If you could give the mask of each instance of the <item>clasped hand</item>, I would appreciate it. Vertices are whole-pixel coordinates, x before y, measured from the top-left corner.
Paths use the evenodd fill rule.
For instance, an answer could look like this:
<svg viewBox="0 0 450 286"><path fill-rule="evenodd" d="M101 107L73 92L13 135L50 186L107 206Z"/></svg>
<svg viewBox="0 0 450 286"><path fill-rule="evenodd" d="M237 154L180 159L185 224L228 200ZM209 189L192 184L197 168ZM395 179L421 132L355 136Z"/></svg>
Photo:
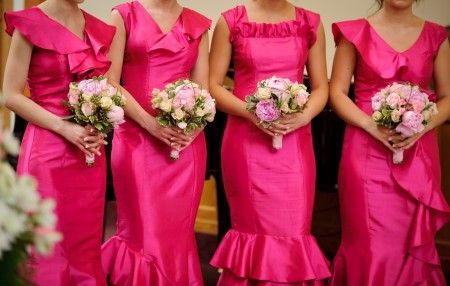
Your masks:
<svg viewBox="0 0 450 286"><path fill-rule="evenodd" d="M279 123L271 124L268 128L264 128L262 124L259 123L259 119L256 115L252 114L250 121L257 123L258 128L268 135L272 136L281 135L285 135L296 130L301 127L307 125L310 121L305 114L297 112L299 113L295 113L284 115L279 118Z"/></svg>

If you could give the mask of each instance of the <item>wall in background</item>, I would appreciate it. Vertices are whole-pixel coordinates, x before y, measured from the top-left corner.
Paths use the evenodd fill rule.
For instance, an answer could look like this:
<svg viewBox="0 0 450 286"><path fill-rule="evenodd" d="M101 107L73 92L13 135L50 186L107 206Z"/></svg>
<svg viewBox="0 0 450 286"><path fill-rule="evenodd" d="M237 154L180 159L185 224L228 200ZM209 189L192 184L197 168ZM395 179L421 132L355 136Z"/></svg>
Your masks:
<svg viewBox="0 0 450 286"><path fill-rule="evenodd" d="M374 0L325 0L320 1L308 0L303 1L297 0L290 0L293 4L318 13L321 15L327 38L327 54L328 70L330 75L333 56L335 51L331 30L331 24L334 22L365 17L375 12L377 8L374 4ZM203 14L213 20L213 28L222 12L239 5L245 4L248 1L242 0L179 0L179 4L197 11ZM421 2L415 8L415 12L420 16L427 20L435 22L445 26L450 24L450 18L448 12L450 9L450 0L426 0ZM85 4L82 4L82 8L103 20L107 21L109 17L110 9L116 5L130 1L122 0L85 0ZM209 35L212 36L212 29Z"/></svg>

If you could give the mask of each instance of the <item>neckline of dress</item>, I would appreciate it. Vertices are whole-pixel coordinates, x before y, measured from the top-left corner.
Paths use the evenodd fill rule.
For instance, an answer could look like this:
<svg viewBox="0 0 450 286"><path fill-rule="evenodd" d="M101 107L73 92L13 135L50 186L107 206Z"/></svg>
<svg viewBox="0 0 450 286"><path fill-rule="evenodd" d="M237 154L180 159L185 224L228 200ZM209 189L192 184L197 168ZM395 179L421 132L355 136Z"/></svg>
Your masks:
<svg viewBox="0 0 450 286"><path fill-rule="evenodd" d="M80 9L82 13L84 20L85 23L83 29L83 39L82 39L76 34L66 27L57 21L46 14L41 8L37 6L33 6L32 8L34 8L38 11L48 19L52 22L59 26L68 32L80 41L84 43L85 43L86 39L86 33L87 21L85 13L82 9Z"/></svg>
<svg viewBox="0 0 450 286"><path fill-rule="evenodd" d="M143 11L147 14L149 19L153 22L158 29L158 30L162 35L166 36L172 32L173 30L178 24L181 20L183 12L184 14L185 9L186 8L182 7L181 11L173 25L169 30L167 33L164 33L161 28L160 26L149 12L142 4L140 1L133 1L138 3L138 7L139 5Z"/></svg>
<svg viewBox="0 0 450 286"><path fill-rule="evenodd" d="M418 44L425 33L426 27L428 23L428 21L424 21L424 23L420 33L419 34L417 38L410 47L409 47L402 51L399 51L395 49L374 29L368 20L364 18L364 20L373 34L375 34L384 44L386 46L391 50L396 53L399 54L403 54L408 52L411 50Z"/></svg>
<svg viewBox="0 0 450 286"><path fill-rule="evenodd" d="M299 20L298 11L300 8L296 6L294 6L295 12L295 19L288 20L274 23L261 22L249 21L249 19L247 9L245 6L246 5L241 5L242 8L244 12L246 22L258 25L278 25L286 23L291 23L295 22Z"/></svg>

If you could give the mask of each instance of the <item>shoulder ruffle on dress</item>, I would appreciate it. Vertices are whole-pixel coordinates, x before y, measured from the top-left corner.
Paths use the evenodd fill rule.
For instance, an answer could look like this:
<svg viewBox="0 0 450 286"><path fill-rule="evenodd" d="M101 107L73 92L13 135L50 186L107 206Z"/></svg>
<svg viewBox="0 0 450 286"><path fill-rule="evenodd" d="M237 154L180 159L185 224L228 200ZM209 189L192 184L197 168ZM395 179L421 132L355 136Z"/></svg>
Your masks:
<svg viewBox="0 0 450 286"><path fill-rule="evenodd" d="M332 24L332 31L336 45L338 45L342 37L343 37L353 44L367 65L382 78L387 79L393 78L400 69L408 69L408 59L403 55L394 51L381 46L383 43L379 41L369 41L367 37L375 37L369 23L364 19L357 19L359 20L348 21ZM381 61L372 60L378 58L388 59Z"/></svg>
<svg viewBox="0 0 450 286"><path fill-rule="evenodd" d="M30 43L39 48L52 51L59 54L67 55L70 72L80 78L97 75L104 73L108 70L111 63L106 56L115 33L115 27L110 26L87 13L83 11L85 22L84 41L80 39L66 28L54 20L50 18L36 6L32 8L15 12L9 12L5 14L6 27L6 32L11 36L16 29L27 38Z"/></svg>
<svg viewBox="0 0 450 286"><path fill-rule="evenodd" d="M165 50L170 51L174 53L178 53L182 50L187 49L191 43L195 40L199 39L203 34L203 33L211 27L211 20L196 12L187 8L183 8L179 21L181 22L181 25L175 24L174 28L166 35L159 41L152 45L147 45L148 49L147 51L150 52L157 50Z"/></svg>
<svg viewBox="0 0 450 286"><path fill-rule="evenodd" d="M366 19L359 19L355 20L347 21L332 24L332 30L336 46L343 37L353 44L367 65L383 79L388 79L392 78L399 72L406 72L408 68L408 57L403 54L408 50L402 52L398 52L389 47L385 41L375 32ZM430 22L426 22L421 35L424 34L424 39L431 42L433 56L436 57L439 48L443 41L447 39L447 33L444 27ZM383 57L384 61L375 60ZM420 38L417 40L424 40Z"/></svg>
<svg viewBox="0 0 450 286"><path fill-rule="evenodd" d="M320 18L319 14L296 7L296 20L287 21L278 23L263 23L249 22L247 16L245 6L238 6L233 9L227 11L222 14L226 21L230 30L230 40L232 43L241 38L275 38L298 37L303 37L307 40L309 48L316 42L316 32L320 22Z"/></svg>
<svg viewBox="0 0 450 286"><path fill-rule="evenodd" d="M114 7L122 16L128 35L130 34L129 27L131 27L130 21L141 21L150 20L150 25L159 33L155 34L151 33L146 39L147 45L147 52L152 52L158 50L164 50L176 53L188 48L193 41L199 39L211 26L211 20L196 12L187 8L183 8L179 18L169 33L163 34L159 29L157 25L143 6L137 0L130 3L125 3Z"/></svg>

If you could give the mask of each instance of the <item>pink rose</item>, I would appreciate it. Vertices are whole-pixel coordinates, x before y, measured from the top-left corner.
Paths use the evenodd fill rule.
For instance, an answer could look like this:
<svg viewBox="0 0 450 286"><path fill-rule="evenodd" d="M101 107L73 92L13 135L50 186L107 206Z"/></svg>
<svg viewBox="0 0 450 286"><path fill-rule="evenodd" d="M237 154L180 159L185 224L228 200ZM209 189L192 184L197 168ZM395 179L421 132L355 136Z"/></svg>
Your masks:
<svg viewBox="0 0 450 286"><path fill-rule="evenodd" d="M397 110L393 110L393 112L391 114L391 120L396 123L400 121L401 115L402 117L403 112L399 111L401 110L395 109Z"/></svg>
<svg viewBox="0 0 450 286"><path fill-rule="evenodd" d="M428 100L426 95L418 90L417 89L413 89L413 90L410 97L409 102L413 107L414 111L419 112L421 112L427 103Z"/></svg>
<svg viewBox="0 0 450 286"><path fill-rule="evenodd" d="M181 129L185 129L187 127L187 123L185 122L180 122L180 124L179 122L177 126Z"/></svg>
<svg viewBox="0 0 450 286"><path fill-rule="evenodd" d="M78 104L80 92L77 90L73 89L69 89L68 100L69 98L69 103L72 105L76 105Z"/></svg>
<svg viewBox="0 0 450 286"><path fill-rule="evenodd" d="M176 94L174 99L173 104L174 109L178 109L184 106L186 111L192 111L195 106L195 97L193 89L187 85L185 85L183 89L179 90Z"/></svg>
<svg viewBox="0 0 450 286"><path fill-rule="evenodd" d="M282 93L286 91L288 89L288 85L287 80L279 78L275 76L274 76L265 81L265 86L269 88L270 88L271 92L272 93L279 97L280 97Z"/></svg>
<svg viewBox="0 0 450 286"><path fill-rule="evenodd" d="M309 94L306 90L301 89L295 99L298 106L302 106L306 104L307 100L308 100Z"/></svg>
<svg viewBox="0 0 450 286"><path fill-rule="evenodd" d="M389 94L387 98L386 97L386 102L389 106L391 109L395 109L398 105L400 98L400 97L396 92Z"/></svg>
<svg viewBox="0 0 450 286"><path fill-rule="evenodd" d="M280 112L277 107L274 100L273 99L269 99L267 100L258 102L256 106L256 112L255 112L257 116L261 121L270 122L278 119L280 115Z"/></svg>
<svg viewBox="0 0 450 286"><path fill-rule="evenodd" d="M109 121L115 129L118 125L119 125L125 122L124 117L124 112L123 108L120 107L113 105L110 110L107 114L108 123Z"/></svg>
<svg viewBox="0 0 450 286"><path fill-rule="evenodd" d="M409 137L424 130L424 126L422 123L424 119L423 115L419 113L417 113L413 111L407 111L403 114L402 118L402 122L397 126L395 130L400 133L405 137Z"/></svg>
<svg viewBox="0 0 450 286"><path fill-rule="evenodd" d="M109 84L107 89L108 91L108 95L111 97L117 94L117 88L113 87L115 86L110 85Z"/></svg>
<svg viewBox="0 0 450 286"><path fill-rule="evenodd" d="M95 106L94 103L90 102L85 102L81 107L81 109L82 113L86 116L91 116L93 114Z"/></svg>
<svg viewBox="0 0 450 286"><path fill-rule="evenodd" d="M385 101L385 97L384 96L381 92L377 92L371 99L372 103L372 109L375 111L380 110L382 106Z"/></svg>

